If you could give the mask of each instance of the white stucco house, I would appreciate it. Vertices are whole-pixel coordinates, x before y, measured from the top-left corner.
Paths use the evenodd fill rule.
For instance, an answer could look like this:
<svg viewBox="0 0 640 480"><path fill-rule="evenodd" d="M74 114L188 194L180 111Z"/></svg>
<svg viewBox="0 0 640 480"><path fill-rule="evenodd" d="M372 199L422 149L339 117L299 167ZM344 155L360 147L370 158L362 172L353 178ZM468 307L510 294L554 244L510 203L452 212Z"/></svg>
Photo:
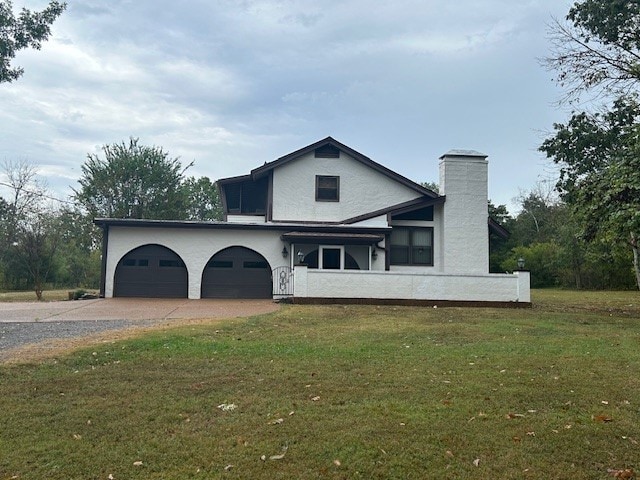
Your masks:
<svg viewBox="0 0 640 480"><path fill-rule="evenodd" d="M224 221L204 222L100 218L93 221L104 230L101 294L106 297L120 296L206 298L287 298L294 302L366 302L424 304L479 303L518 306L530 305L529 272L489 274L489 228L501 229L487 218L488 156L475 151L452 150L440 157L440 193L433 192L385 167L330 137L253 169L249 174L217 181L224 209Z"/></svg>

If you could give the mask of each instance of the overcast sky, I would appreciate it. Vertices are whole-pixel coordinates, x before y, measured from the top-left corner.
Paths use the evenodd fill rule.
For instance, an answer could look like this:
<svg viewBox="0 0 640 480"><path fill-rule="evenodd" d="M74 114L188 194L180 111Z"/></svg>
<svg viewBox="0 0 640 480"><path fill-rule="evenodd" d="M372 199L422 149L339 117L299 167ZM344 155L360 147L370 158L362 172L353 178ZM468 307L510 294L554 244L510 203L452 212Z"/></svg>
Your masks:
<svg viewBox="0 0 640 480"><path fill-rule="evenodd" d="M567 113L554 106L561 93L537 60L548 53L547 29L552 17L563 18L572 2L561 0L399 0L384 2L368 0L68 0L68 8L54 24L52 36L40 51L22 51L13 64L25 67L25 75L13 84L0 84L0 160L26 159L36 165L56 195L64 199L77 184L81 166L88 153L99 153L102 145L139 137L142 144L160 146L185 164L196 161L188 174L216 179L241 174L329 135L414 181L437 181L438 157L452 148L476 149L489 155L490 197L495 203L510 203L521 189L528 190L552 169L537 148L554 123L566 119ZM40 10L48 3L43 0L14 0L14 10L23 7Z"/></svg>

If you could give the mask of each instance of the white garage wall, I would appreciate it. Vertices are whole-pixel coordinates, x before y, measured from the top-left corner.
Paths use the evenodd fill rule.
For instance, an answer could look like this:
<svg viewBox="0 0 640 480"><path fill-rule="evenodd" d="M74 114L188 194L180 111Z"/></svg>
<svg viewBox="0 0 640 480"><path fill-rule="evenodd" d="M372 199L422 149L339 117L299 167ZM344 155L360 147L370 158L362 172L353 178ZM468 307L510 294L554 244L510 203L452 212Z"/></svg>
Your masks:
<svg viewBox="0 0 640 480"><path fill-rule="evenodd" d="M188 298L193 299L200 298L202 273L209 259L220 250L233 246L240 246L254 250L266 258L272 269L281 266L289 266L289 258L283 258L281 252L284 244L280 238L281 232L273 231L249 230L196 229L121 227L111 226L109 232L105 285L105 297L113 297L115 269L120 259L131 250L147 244L159 244L172 250L182 258L188 270Z"/></svg>

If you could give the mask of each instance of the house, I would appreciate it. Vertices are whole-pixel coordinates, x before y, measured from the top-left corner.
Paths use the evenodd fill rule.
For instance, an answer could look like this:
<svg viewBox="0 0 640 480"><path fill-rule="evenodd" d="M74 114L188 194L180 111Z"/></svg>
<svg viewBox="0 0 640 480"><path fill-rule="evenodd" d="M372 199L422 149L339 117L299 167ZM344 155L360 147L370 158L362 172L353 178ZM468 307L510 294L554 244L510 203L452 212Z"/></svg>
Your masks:
<svg viewBox="0 0 640 480"><path fill-rule="evenodd" d="M96 219L104 234L101 294L106 297L260 298L289 298L295 302L375 302L433 304L451 302L487 302L491 304L529 305L529 272L489 274L489 228L500 228L487 219L487 189L488 163L485 155L475 151L453 150L440 157L440 193L433 192L376 162L330 137L253 169L248 175L218 180L225 220L218 222L169 221L129 219Z"/></svg>

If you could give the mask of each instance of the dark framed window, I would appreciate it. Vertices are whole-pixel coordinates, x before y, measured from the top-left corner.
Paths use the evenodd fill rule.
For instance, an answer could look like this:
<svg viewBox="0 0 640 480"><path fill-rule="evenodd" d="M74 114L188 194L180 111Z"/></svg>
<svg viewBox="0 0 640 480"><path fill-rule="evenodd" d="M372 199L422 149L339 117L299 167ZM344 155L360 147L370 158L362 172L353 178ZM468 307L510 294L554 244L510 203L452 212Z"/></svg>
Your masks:
<svg viewBox="0 0 640 480"><path fill-rule="evenodd" d="M269 264L265 261L244 261L243 264L243 268L250 269L265 269L269 268Z"/></svg>
<svg viewBox="0 0 640 480"><path fill-rule="evenodd" d="M209 268L233 268L233 262L231 261L217 260L210 260L207 264L208 269Z"/></svg>
<svg viewBox="0 0 640 480"><path fill-rule="evenodd" d="M322 269L340 269L341 265L341 248L331 248L325 247L321 249L322 253Z"/></svg>
<svg viewBox="0 0 640 480"><path fill-rule="evenodd" d="M429 227L393 227L391 235L391 256L390 261L392 265L410 265L433 266L433 228Z"/></svg>
<svg viewBox="0 0 640 480"><path fill-rule="evenodd" d="M339 176L326 176L316 175L316 201L339 201Z"/></svg>
<svg viewBox="0 0 640 480"><path fill-rule="evenodd" d="M185 267L184 263L180 260L159 259L159 266L162 267Z"/></svg>
<svg viewBox="0 0 640 480"><path fill-rule="evenodd" d="M128 259L124 259L122 263L123 266L134 267L132 266L146 267L150 264L148 259L138 259L130 258Z"/></svg>

